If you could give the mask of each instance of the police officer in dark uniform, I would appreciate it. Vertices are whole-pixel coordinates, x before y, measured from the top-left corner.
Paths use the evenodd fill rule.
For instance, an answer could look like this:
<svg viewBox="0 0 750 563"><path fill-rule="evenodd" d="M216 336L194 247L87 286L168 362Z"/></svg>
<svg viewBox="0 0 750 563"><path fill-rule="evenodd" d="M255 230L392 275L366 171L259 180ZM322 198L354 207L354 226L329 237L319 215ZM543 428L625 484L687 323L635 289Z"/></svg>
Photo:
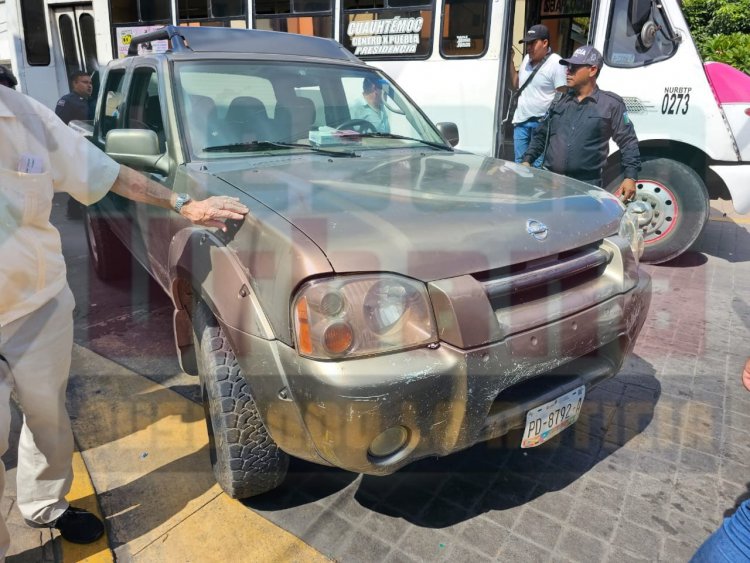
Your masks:
<svg viewBox="0 0 750 563"><path fill-rule="evenodd" d="M567 78L568 92L552 105L545 120L535 133L527 150L523 156L522 163L528 166L544 153L544 168L599 186L602 184L602 171L609 153L608 142L612 138L620 149L624 179L616 192L624 202L633 198L641 164L638 142L633 125L629 118L622 98L613 93L599 89L596 82L603 63L603 56L593 46L587 45L577 49L570 58L559 60L560 64L567 66Z"/></svg>
<svg viewBox="0 0 750 563"><path fill-rule="evenodd" d="M61 97L57 103L55 108L55 112L62 120L66 124L73 120L88 120L94 118L91 114L89 99L92 93L92 80L88 73L81 71L75 71L70 74L69 80L71 92ZM84 214L84 206L69 196L67 207L67 217L71 219L81 219Z"/></svg>
<svg viewBox="0 0 750 563"><path fill-rule="evenodd" d="M90 119L89 112L89 98L92 93L92 82L89 74L82 71L74 71L70 76L70 86L71 92L61 97L57 103L55 113L67 124L72 120L86 120Z"/></svg>

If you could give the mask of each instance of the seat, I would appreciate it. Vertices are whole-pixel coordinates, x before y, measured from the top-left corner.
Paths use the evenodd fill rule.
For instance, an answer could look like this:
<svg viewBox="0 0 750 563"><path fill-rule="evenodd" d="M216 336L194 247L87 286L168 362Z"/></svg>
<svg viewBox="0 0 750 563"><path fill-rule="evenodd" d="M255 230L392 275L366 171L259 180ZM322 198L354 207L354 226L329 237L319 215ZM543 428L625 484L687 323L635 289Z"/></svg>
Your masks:
<svg viewBox="0 0 750 563"><path fill-rule="evenodd" d="M307 139L311 128L315 122L316 112L314 103L309 99L296 96L285 103L278 104L276 108L275 120L276 128L284 138L278 140L291 142L295 142L301 139Z"/></svg>
<svg viewBox="0 0 750 563"><path fill-rule="evenodd" d="M231 101L224 119L229 142L249 142L261 140L272 140L272 123L262 102L257 98L249 96L241 96L235 98Z"/></svg>
<svg viewBox="0 0 750 563"><path fill-rule="evenodd" d="M219 136L219 127L217 113L214 101L210 97L201 95L187 95L187 101L188 105L186 114L188 118L189 132L194 151L199 152L209 146L213 146L223 144Z"/></svg>

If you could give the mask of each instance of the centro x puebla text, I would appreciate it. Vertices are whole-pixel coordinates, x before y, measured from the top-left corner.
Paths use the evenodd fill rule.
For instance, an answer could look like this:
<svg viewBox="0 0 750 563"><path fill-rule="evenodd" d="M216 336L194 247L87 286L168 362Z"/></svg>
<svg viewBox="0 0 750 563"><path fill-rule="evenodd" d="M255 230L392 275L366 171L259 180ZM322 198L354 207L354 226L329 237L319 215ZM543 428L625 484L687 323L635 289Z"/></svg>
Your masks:
<svg viewBox="0 0 750 563"><path fill-rule="evenodd" d="M419 33L423 26L424 21L422 17L410 18L398 17L391 19L349 22L347 33L351 39L351 44L355 48L354 55L385 54L407 54L416 52L419 42Z"/></svg>

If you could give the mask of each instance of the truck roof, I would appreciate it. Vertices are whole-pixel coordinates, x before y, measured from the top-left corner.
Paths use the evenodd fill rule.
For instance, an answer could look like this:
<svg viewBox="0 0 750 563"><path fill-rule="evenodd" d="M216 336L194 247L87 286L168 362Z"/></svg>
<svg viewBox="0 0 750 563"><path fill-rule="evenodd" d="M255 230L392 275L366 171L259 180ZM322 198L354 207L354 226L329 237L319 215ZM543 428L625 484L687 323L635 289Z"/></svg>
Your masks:
<svg viewBox="0 0 750 563"><path fill-rule="evenodd" d="M128 56L138 56L138 46L152 41L169 40L170 48L166 53L232 53L316 57L341 61L362 63L359 59L334 40L288 33L254 30L223 28L166 26L161 29L134 37L129 45Z"/></svg>

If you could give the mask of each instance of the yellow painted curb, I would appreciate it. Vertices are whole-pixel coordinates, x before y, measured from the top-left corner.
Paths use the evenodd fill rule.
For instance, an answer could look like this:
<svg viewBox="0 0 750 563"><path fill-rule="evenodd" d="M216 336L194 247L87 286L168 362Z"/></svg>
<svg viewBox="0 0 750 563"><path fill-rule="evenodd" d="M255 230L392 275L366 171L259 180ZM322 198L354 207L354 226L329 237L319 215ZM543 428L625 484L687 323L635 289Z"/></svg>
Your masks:
<svg viewBox="0 0 750 563"><path fill-rule="evenodd" d="M92 503L77 502L91 511L98 511L92 483L101 497L101 508L106 514L111 541L117 546L114 552L117 560L146 562L265 561L303 562L331 561L293 534L276 525L240 502L229 499L215 482L209 458L208 440L203 408L170 389L123 367L81 346L74 345L70 398L75 414L73 428L81 453L79 457L89 490L76 489L70 495ZM95 554L87 552L76 559L65 557L65 561L113 561L109 559L85 559Z"/></svg>
<svg viewBox="0 0 750 563"><path fill-rule="evenodd" d="M73 458L73 480L70 492L66 498L71 504L89 511L95 514L103 520L97 501L95 492L86 467L80 453L75 450ZM63 562L68 563L82 562L99 563L110 563L114 561L112 554L109 548L106 530L101 539L93 543L84 545L71 543L61 539Z"/></svg>

